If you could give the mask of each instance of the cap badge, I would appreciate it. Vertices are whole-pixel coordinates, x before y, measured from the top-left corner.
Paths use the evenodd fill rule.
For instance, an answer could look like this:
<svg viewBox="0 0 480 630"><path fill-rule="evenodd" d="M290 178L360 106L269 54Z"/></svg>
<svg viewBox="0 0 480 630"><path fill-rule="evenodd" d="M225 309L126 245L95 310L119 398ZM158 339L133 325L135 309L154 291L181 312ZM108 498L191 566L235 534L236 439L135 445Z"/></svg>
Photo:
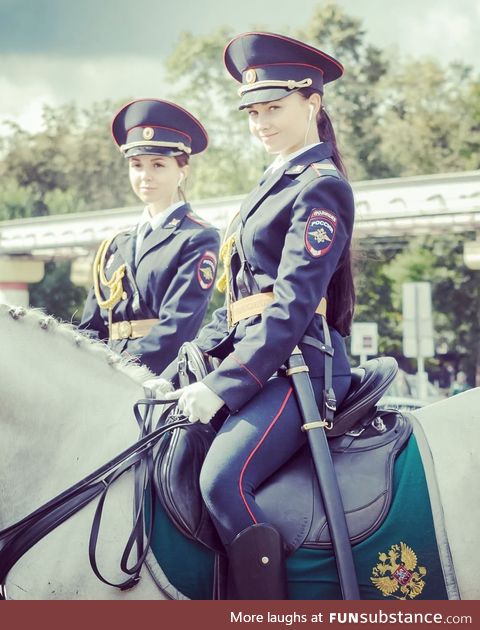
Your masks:
<svg viewBox="0 0 480 630"><path fill-rule="evenodd" d="M245 75L245 80L247 84L252 84L256 82L257 76L256 71L253 69L248 69Z"/></svg>
<svg viewBox="0 0 480 630"><path fill-rule="evenodd" d="M145 127L143 130L142 135L144 140L150 140L153 138L154 134L154 129L151 127Z"/></svg>

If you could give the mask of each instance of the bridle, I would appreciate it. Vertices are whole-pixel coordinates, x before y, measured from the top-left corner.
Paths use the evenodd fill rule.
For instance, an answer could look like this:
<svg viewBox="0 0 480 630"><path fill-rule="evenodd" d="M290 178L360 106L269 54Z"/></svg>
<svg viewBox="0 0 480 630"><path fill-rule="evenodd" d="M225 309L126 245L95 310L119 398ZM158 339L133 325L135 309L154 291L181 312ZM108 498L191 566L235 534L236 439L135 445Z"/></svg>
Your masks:
<svg viewBox="0 0 480 630"><path fill-rule="evenodd" d="M140 578L140 572L148 551L153 529L153 484L151 479L155 464L154 448L162 437L176 428L188 428L192 423L170 410L174 402L147 398L136 402L134 406L134 414L140 429L139 440L112 459L16 523L0 531L0 600L7 599L5 581L10 570L15 564L31 547L96 497L100 497L95 513L89 541L89 558L92 569L97 577L106 584L125 590L137 584ZM96 559L96 550L104 504L111 485L133 466L134 470L134 523L120 561L120 568L128 576L124 581L117 583L109 582L99 571ZM153 410L158 405L169 406L161 415L156 427L153 429ZM148 516L145 511L144 500L146 495L150 497L150 508ZM136 561L129 567L129 560L136 546Z"/></svg>

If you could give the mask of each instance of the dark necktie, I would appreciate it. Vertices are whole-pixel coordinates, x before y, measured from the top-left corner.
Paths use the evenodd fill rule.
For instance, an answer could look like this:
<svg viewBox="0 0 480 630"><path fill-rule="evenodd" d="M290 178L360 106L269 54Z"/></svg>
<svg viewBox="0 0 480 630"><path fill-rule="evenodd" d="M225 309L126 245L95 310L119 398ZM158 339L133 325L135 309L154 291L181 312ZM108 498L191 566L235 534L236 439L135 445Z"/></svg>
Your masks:
<svg viewBox="0 0 480 630"><path fill-rule="evenodd" d="M141 228L137 236L135 260L137 264L139 259L141 249L144 241L152 231L152 227L150 222L146 222Z"/></svg>

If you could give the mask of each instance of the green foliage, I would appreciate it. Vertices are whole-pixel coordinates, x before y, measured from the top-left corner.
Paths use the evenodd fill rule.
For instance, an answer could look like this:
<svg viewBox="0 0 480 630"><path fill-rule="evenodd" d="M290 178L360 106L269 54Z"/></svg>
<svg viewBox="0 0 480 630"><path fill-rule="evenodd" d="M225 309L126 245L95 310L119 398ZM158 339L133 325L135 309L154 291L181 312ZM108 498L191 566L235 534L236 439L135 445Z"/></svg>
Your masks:
<svg viewBox="0 0 480 630"><path fill-rule="evenodd" d="M60 318L65 321L79 321L87 293L85 288L73 285L70 280L70 262L48 262L45 266L45 274L44 279L40 282L30 286L30 302L31 306L41 308L48 313Z"/></svg>
<svg viewBox="0 0 480 630"><path fill-rule="evenodd" d="M109 101L92 105L91 110L80 112L73 104L57 108L45 106L43 114L44 127L41 132L29 133L12 124L9 135L3 140L0 167L0 177L6 178L7 184L0 194L0 213L15 218L104 209L135 204L128 180L126 163L112 141L110 133L111 114L119 108ZM4 207L10 208L10 213L5 212ZM23 209L17 206L23 202ZM23 198L18 197L23 191Z"/></svg>
<svg viewBox="0 0 480 630"><path fill-rule="evenodd" d="M469 375L469 379L474 383L477 367L480 332L479 312L480 306L480 287L478 272L467 268L463 261L464 235L452 234L432 238L418 237L412 240L409 246L395 257L388 267L386 273L392 285L393 304L400 312L401 308L401 285L405 282L430 282L432 286L432 304L435 340L438 355L436 360L430 360L430 366L435 367L443 357L453 363L456 369L461 369Z"/></svg>
<svg viewBox="0 0 480 630"><path fill-rule="evenodd" d="M432 60L416 60L398 66L384 77L381 86L383 110L378 127L380 138L379 151L381 160L388 163L396 176L402 176L475 169L480 167L480 126L478 100L479 84L472 81L471 70L453 63L445 69Z"/></svg>
<svg viewBox="0 0 480 630"><path fill-rule="evenodd" d="M355 314L355 321L362 322L377 322L379 331L379 353L393 356L401 361L402 334L401 329L401 315L398 308L393 304L394 287L395 285L388 272L388 262L385 257L385 252L379 247L372 245L368 250L356 251L354 267L355 271L355 286L357 294L357 302Z"/></svg>
<svg viewBox="0 0 480 630"><path fill-rule="evenodd" d="M2 179L2 192L0 196L0 220L2 221L35 216L35 209L36 195L31 185L21 186L15 178L5 175Z"/></svg>
<svg viewBox="0 0 480 630"><path fill-rule="evenodd" d="M206 128L209 135L209 147L206 153L192 160L192 175L189 179L189 197L196 198L222 196L245 193L255 185L262 171L268 163L259 148L254 145L248 134L248 122L245 112L238 111L238 101L237 86L225 69L222 61L225 44L234 33L225 28L205 36L195 36L188 32L182 34L176 47L166 62L168 82L171 87L170 98L186 107L200 119Z"/></svg>
<svg viewBox="0 0 480 630"><path fill-rule="evenodd" d="M350 178L355 180L385 177L392 174L388 161L380 159L377 147L379 140L377 126L380 104L378 89L379 82L389 69L388 63L382 51L368 44L360 19L350 16L334 2L325 2L315 11L306 28L295 34L299 38L310 42L339 59L345 68L345 73L341 80L325 88L324 103L332 118L337 134L337 139L348 169Z"/></svg>

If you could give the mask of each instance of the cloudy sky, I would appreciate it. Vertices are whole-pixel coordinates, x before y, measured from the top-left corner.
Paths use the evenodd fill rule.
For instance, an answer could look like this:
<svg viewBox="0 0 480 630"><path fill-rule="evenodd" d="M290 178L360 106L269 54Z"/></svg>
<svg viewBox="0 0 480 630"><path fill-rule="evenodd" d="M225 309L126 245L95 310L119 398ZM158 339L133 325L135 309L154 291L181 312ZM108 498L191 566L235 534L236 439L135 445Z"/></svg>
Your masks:
<svg viewBox="0 0 480 630"><path fill-rule="evenodd" d="M175 45L182 30L204 35L222 26L231 26L237 33L258 27L277 32L306 25L315 8L320 7L325 0L0 0L0 120L15 120L31 130L39 128L42 104L58 105L69 101L85 106L93 101L165 94L162 84L162 62ZM431 56L442 61L465 60L480 71L480 2L476 0L404 0L395 3L382 0L336 0L349 14L361 17L369 42L404 57ZM0 126L0 134L6 130Z"/></svg>

